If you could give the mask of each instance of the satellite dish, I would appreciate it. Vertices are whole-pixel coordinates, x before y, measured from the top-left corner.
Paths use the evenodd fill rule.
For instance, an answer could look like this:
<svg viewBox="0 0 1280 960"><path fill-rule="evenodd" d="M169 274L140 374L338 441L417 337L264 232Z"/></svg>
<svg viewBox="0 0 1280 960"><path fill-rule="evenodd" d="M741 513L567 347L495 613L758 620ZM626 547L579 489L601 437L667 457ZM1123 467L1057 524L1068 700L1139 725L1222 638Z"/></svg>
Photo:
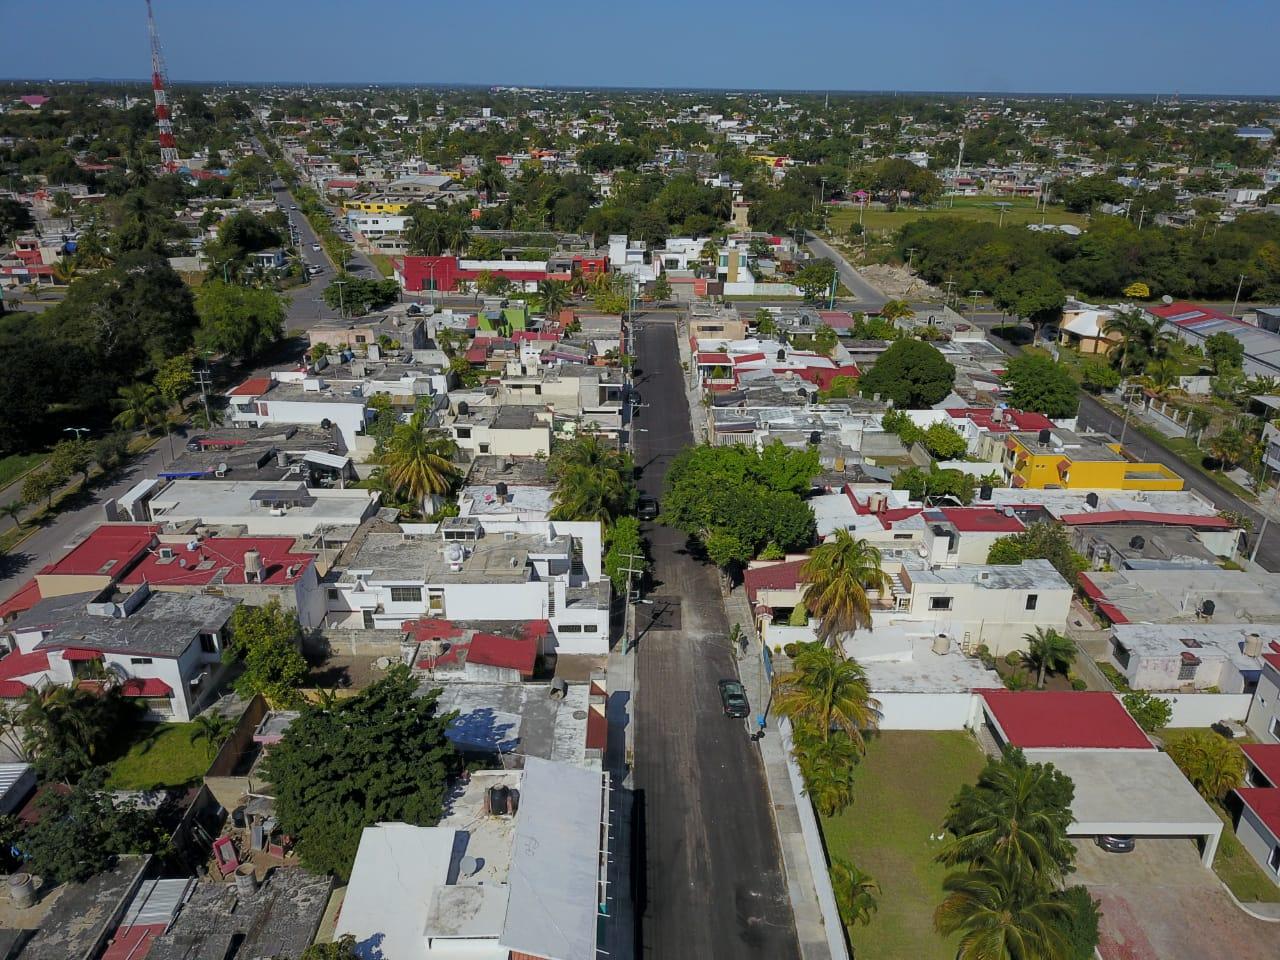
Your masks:
<svg viewBox="0 0 1280 960"><path fill-rule="evenodd" d="M1163 303L1167 305L1173 303L1173 299L1170 295L1166 294L1161 299Z"/></svg>
<svg viewBox="0 0 1280 960"><path fill-rule="evenodd" d="M474 876L479 869L480 865L478 859L469 855L465 855L459 859L459 875L464 878Z"/></svg>
<svg viewBox="0 0 1280 960"><path fill-rule="evenodd" d="M452 543L446 548L445 555L448 562L453 563L459 563L464 559L465 555L463 547L456 543Z"/></svg>

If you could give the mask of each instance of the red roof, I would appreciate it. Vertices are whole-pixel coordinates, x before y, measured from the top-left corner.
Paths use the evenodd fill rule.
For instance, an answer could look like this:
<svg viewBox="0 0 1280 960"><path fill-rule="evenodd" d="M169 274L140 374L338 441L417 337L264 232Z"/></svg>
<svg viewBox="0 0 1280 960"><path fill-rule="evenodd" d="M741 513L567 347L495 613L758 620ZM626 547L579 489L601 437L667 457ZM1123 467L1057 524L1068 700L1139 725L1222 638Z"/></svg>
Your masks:
<svg viewBox="0 0 1280 960"><path fill-rule="evenodd" d="M732 357L732 361L735 365L745 363L762 361L766 359L765 354L761 352L756 352Z"/></svg>
<svg viewBox="0 0 1280 960"><path fill-rule="evenodd" d="M245 554L256 549L262 561L262 583L268 585L296 584L315 557L315 553L294 551L295 538L289 537L212 537L192 541L195 549L188 549L188 543L173 543L163 545L173 556L161 558L158 550L149 551L121 580L122 584L135 585L147 582L154 586L205 586L217 579L226 584L245 585Z"/></svg>
<svg viewBox="0 0 1280 960"><path fill-rule="evenodd" d="M751 603L756 603L757 592L763 589L791 589L798 586L801 566L806 562L807 558L775 563L764 566L749 567L744 573L744 585Z"/></svg>
<svg viewBox="0 0 1280 960"><path fill-rule="evenodd" d="M814 383L822 389L829 389L832 383L836 377L851 377L856 378L861 375L857 365L849 364L833 368L811 368L802 372L801 377Z"/></svg>
<svg viewBox="0 0 1280 960"><path fill-rule="evenodd" d="M17 614L29 609L43 598L37 581L33 578L23 586L7 600L0 604L0 621L7 620Z"/></svg>
<svg viewBox="0 0 1280 960"><path fill-rule="evenodd" d="M1203 529L1222 530L1234 529L1234 525L1221 517L1170 513L1151 512L1136 510L1116 510L1062 515L1060 519L1064 523L1070 525L1083 525L1121 523L1145 523L1153 525L1191 526Z"/></svg>
<svg viewBox="0 0 1280 960"><path fill-rule="evenodd" d="M272 385L272 379L268 377L255 377L246 380L229 391L228 396L259 396L268 392Z"/></svg>
<svg viewBox="0 0 1280 960"><path fill-rule="evenodd" d="M518 670L523 678L532 678L534 671L538 649L537 641L529 638L516 639L487 633L478 632L472 638L467 656L467 662L498 667L514 668Z"/></svg>
<svg viewBox="0 0 1280 960"><path fill-rule="evenodd" d="M1280 653L1264 653L1261 658L1269 665L1280 675Z"/></svg>
<svg viewBox="0 0 1280 960"><path fill-rule="evenodd" d="M102 960L145 960L151 949L153 941L165 932L167 923L128 925L122 925L114 933L110 944L102 956Z"/></svg>
<svg viewBox="0 0 1280 960"><path fill-rule="evenodd" d="M1007 516L998 508L971 507L961 508L941 508L941 513L961 532L991 532L1005 534L1019 533L1026 529L1024 525L1016 516Z"/></svg>
<svg viewBox="0 0 1280 960"><path fill-rule="evenodd" d="M1050 429L1054 427L1054 423L1041 413L1004 409L1002 422L997 423L993 418L994 408L947 408L946 413L953 419L969 420L980 428L995 432L1006 432L1010 430L1029 430Z"/></svg>
<svg viewBox="0 0 1280 960"><path fill-rule="evenodd" d="M981 695L1008 743L1021 748L1130 749L1154 749L1149 739L1113 694L1106 692L981 690Z"/></svg>
<svg viewBox="0 0 1280 960"><path fill-rule="evenodd" d="M1276 744L1242 744L1241 748L1248 759L1258 771L1269 780L1273 787L1280 788L1280 743Z"/></svg>
<svg viewBox="0 0 1280 960"><path fill-rule="evenodd" d="M161 678L135 678L125 681L120 688L121 696L133 698L149 698L170 697L173 693L172 688Z"/></svg>
<svg viewBox="0 0 1280 960"><path fill-rule="evenodd" d="M27 684L16 680L0 680L0 698L5 699L19 699L26 693L29 688Z"/></svg>
<svg viewBox="0 0 1280 960"><path fill-rule="evenodd" d="M101 652L93 649L75 648L64 648L61 652L63 661L74 662L85 662L101 660L103 656Z"/></svg>
<svg viewBox="0 0 1280 960"><path fill-rule="evenodd" d="M1271 833L1274 838L1280 839L1280 788L1238 788L1234 791L1248 807L1252 810Z"/></svg>
<svg viewBox="0 0 1280 960"><path fill-rule="evenodd" d="M1099 610L1105 614L1114 624L1124 624L1129 622L1127 616L1118 607L1106 600L1106 595L1092 580L1087 574L1081 572L1078 576L1078 581L1085 595L1094 601Z"/></svg>
<svg viewBox="0 0 1280 960"><path fill-rule="evenodd" d="M728 353L706 352L698 352L696 362L700 364L705 364L728 365L731 361Z"/></svg>
<svg viewBox="0 0 1280 960"><path fill-rule="evenodd" d="M161 526L149 524L104 524L94 529L87 538L60 559L39 571L39 575L89 576L100 575L118 579L151 545Z"/></svg>
<svg viewBox="0 0 1280 960"><path fill-rule="evenodd" d="M482 364L487 362L488 358L488 353L487 346L483 345L469 347L465 353L465 358L469 363L476 364Z"/></svg>
<svg viewBox="0 0 1280 960"><path fill-rule="evenodd" d="M416 620L404 621L401 626L417 642L422 642L460 637L463 633L462 629L457 627L450 622L442 619L425 618Z"/></svg>
<svg viewBox="0 0 1280 960"><path fill-rule="evenodd" d="M12 652L0 660L0 680L14 680L44 672L49 669L48 654L42 650L29 653Z"/></svg>
<svg viewBox="0 0 1280 960"><path fill-rule="evenodd" d="M1215 309L1184 301L1177 301L1168 304L1146 307L1146 312L1172 323L1177 327L1212 320L1218 320L1245 326L1243 322Z"/></svg>

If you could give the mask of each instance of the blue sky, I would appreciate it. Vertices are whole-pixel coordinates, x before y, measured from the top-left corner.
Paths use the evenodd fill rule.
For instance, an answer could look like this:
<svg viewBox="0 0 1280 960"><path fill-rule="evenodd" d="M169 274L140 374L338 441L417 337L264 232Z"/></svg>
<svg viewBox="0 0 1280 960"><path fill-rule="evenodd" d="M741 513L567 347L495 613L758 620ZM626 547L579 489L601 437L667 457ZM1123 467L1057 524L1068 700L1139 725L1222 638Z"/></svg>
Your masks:
<svg viewBox="0 0 1280 960"><path fill-rule="evenodd" d="M829 0L717 3L646 0L642 3L403 0L153 0L172 81L215 80L777 88L1280 94L1280 76L1274 69L1274 43L1280 32L1280 3L1275 0L971 0L966 4L919 0L914 3ZM9 78L143 78L148 71L144 0L59 0L55 11L36 11L28 40L4 43L0 75Z"/></svg>

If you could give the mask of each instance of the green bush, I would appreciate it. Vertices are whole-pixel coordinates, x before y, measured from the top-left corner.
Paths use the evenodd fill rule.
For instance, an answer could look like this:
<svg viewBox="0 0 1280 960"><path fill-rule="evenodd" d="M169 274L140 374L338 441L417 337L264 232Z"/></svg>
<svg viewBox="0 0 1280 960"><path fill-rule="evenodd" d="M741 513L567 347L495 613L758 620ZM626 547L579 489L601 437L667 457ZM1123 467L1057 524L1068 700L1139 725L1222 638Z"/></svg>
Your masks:
<svg viewBox="0 0 1280 960"><path fill-rule="evenodd" d="M1087 690L1088 685L1084 679L1077 676L1070 677L1071 688L1075 691L1082 691Z"/></svg>
<svg viewBox="0 0 1280 960"><path fill-rule="evenodd" d="M1131 688L1126 679L1113 665L1105 661L1097 661L1097 665L1099 669L1117 691L1123 693L1130 692Z"/></svg>
<svg viewBox="0 0 1280 960"><path fill-rule="evenodd" d="M1004 657L1004 662L1009 666L1018 666L1022 661L1022 655L1018 652L1015 651L1008 654Z"/></svg>

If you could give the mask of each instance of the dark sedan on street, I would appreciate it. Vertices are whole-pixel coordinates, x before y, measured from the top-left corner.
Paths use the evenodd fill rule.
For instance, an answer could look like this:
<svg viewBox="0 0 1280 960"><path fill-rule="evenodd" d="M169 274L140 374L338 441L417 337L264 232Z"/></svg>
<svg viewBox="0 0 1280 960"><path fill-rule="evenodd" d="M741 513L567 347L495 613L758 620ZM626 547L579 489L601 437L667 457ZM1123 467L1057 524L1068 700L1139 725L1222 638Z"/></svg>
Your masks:
<svg viewBox="0 0 1280 960"><path fill-rule="evenodd" d="M719 683L719 689L724 715L731 718L745 718L751 713L744 687L739 681L728 679L721 679Z"/></svg>

